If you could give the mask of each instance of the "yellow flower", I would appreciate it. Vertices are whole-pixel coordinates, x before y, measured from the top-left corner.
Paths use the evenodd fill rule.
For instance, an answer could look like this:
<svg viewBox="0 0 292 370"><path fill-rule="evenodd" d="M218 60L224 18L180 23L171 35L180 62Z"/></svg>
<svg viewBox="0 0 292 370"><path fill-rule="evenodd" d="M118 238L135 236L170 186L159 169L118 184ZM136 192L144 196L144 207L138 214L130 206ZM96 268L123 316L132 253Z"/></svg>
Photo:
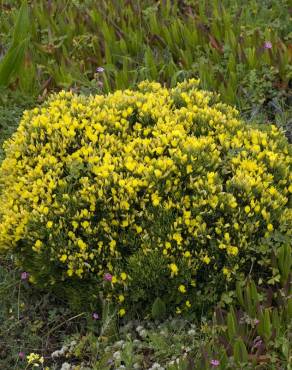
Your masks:
<svg viewBox="0 0 292 370"><path fill-rule="evenodd" d="M223 276L224 274L228 279L230 277L231 273L231 272L227 267L223 267L222 272L223 272Z"/></svg>
<svg viewBox="0 0 292 370"><path fill-rule="evenodd" d="M123 308L122 307L119 311L119 316L122 317L126 314L126 310Z"/></svg>
<svg viewBox="0 0 292 370"><path fill-rule="evenodd" d="M155 193L151 195L151 198L153 206L158 206L160 204L160 200L161 198L157 195L159 194Z"/></svg>
<svg viewBox="0 0 292 370"><path fill-rule="evenodd" d="M29 282L32 282L30 283L35 284L36 280L34 276L30 274L29 277Z"/></svg>
<svg viewBox="0 0 292 370"><path fill-rule="evenodd" d="M85 229L89 228L90 225L88 221L83 221L85 222L81 222L83 223L81 224L84 229Z"/></svg>
<svg viewBox="0 0 292 370"><path fill-rule="evenodd" d="M166 249L170 249L171 247L171 243L169 242L165 242L165 245Z"/></svg>
<svg viewBox="0 0 292 370"><path fill-rule="evenodd" d="M237 202L235 201L231 201L229 204L231 208L236 208L237 206Z"/></svg>
<svg viewBox="0 0 292 370"><path fill-rule="evenodd" d="M202 261L206 264L208 265L210 263L210 259L207 255L203 257Z"/></svg>
<svg viewBox="0 0 292 370"><path fill-rule="evenodd" d="M115 249L116 245L116 241L115 240L111 240L110 243L109 242L111 252L113 252Z"/></svg>
<svg viewBox="0 0 292 370"><path fill-rule="evenodd" d="M236 256L238 253L238 248L234 246L228 246L227 249L227 253L230 255Z"/></svg>
<svg viewBox="0 0 292 370"><path fill-rule="evenodd" d="M268 231L271 232L275 229L274 228L272 224L270 222L267 226Z"/></svg>
<svg viewBox="0 0 292 370"><path fill-rule="evenodd" d="M184 257L188 258L191 257L191 253L189 251L185 251L187 252L184 252Z"/></svg>
<svg viewBox="0 0 292 370"><path fill-rule="evenodd" d="M29 353L31 354L27 355L27 360L29 365L32 364L39 364L37 363L43 364L44 362L44 358L38 354L34 353Z"/></svg>
<svg viewBox="0 0 292 370"><path fill-rule="evenodd" d="M259 213L260 211L260 206L258 205L256 205L254 209L256 213Z"/></svg>
<svg viewBox="0 0 292 370"><path fill-rule="evenodd" d="M118 281L116 276L112 276L112 280L110 281L114 284L118 282L116 281Z"/></svg>
<svg viewBox="0 0 292 370"><path fill-rule="evenodd" d="M124 295L120 294L122 295L119 295L119 301L120 303L124 302L125 298Z"/></svg>
<svg viewBox="0 0 292 370"><path fill-rule="evenodd" d="M181 314L181 309L178 307L176 307L176 314L179 314L177 315Z"/></svg>
<svg viewBox="0 0 292 370"><path fill-rule="evenodd" d="M124 282L127 278L127 274L124 272L123 271L120 275L121 278Z"/></svg>
<svg viewBox="0 0 292 370"><path fill-rule="evenodd" d="M78 246L82 252L83 251L86 250L87 246L87 245L83 240L79 239L78 238L78 243L77 241Z"/></svg>
<svg viewBox="0 0 292 370"><path fill-rule="evenodd" d="M192 171L193 170L192 165L187 165L186 170L187 174L190 174Z"/></svg>
<svg viewBox="0 0 292 370"><path fill-rule="evenodd" d="M135 227L138 234L142 232L142 230L143 230L141 226L137 226Z"/></svg>
<svg viewBox="0 0 292 370"><path fill-rule="evenodd" d="M234 228L235 230L239 230L239 225L236 221L234 224Z"/></svg>
<svg viewBox="0 0 292 370"><path fill-rule="evenodd" d="M181 293L186 293L186 287L185 286L181 284L178 289Z"/></svg>
<svg viewBox="0 0 292 370"><path fill-rule="evenodd" d="M251 209L250 208L249 206L245 206L245 208L244 209L246 214L249 214Z"/></svg>
<svg viewBox="0 0 292 370"><path fill-rule="evenodd" d="M172 277L178 274L178 270L179 272L177 265L175 263L171 263L169 266L169 267L171 271L171 277Z"/></svg>
<svg viewBox="0 0 292 370"><path fill-rule="evenodd" d="M34 251L39 252L40 252L40 250L43 244L42 241L38 240L37 240L32 248Z"/></svg>
<svg viewBox="0 0 292 370"><path fill-rule="evenodd" d="M181 244L183 240L183 239L180 233L176 232L178 233L173 234L173 240L174 240L176 241L178 245L182 245Z"/></svg>
<svg viewBox="0 0 292 370"><path fill-rule="evenodd" d="M65 262L67 260L67 256L68 255L65 254L61 255L60 260L61 262Z"/></svg>
<svg viewBox="0 0 292 370"><path fill-rule="evenodd" d="M159 178L163 175L162 174L161 170L157 169L156 170L155 168L154 173L157 178Z"/></svg>
<svg viewBox="0 0 292 370"><path fill-rule="evenodd" d="M186 307L190 308L191 306L191 304L188 299L185 303L186 305Z"/></svg>
<svg viewBox="0 0 292 370"><path fill-rule="evenodd" d="M46 225L48 229L49 227L49 229L52 228L53 224L53 222L52 221L48 221Z"/></svg>

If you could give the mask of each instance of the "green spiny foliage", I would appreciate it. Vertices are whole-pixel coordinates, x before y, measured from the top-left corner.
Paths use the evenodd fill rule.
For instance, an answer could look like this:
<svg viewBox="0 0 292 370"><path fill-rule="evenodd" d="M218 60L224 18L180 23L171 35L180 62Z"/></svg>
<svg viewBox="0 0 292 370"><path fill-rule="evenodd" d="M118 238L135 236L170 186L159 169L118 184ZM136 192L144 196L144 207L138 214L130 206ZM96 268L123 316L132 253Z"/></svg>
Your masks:
<svg viewBox="0 0 292 370"><path fill-rule="evenodd" d="M207 1L165 1L157 3L153 1L99 1L98 8L94 0L68 2L64 0L53 2L34 0L30 1L28 10L25 1L19 12L20 0L10 1L4 9L3 21L0 28L0 40L3 40L5 57L2 61L2 70L8 64L7 60L18 59L17 69L2 76L6 82L10 81L12 86L34 94L45 93L49 89L67 87L95 90L103 83L103 92L130 87L143 79L156 80L173 86L184 78L200 77L203 88L220 91L225 102L236 104L249 117L253 117L257 111L265 111L268 103L274 99L280 99L283 103L289 99L289 86L292 74L291 63L292 57L291 38L292 32L289 10L289 1L264 0L260 2L252 0L245 2L241 0ZM31 41L28 46L21 39L29 32ZM96 75L95 71L98 66L105 67L105 73ZM265 118L273 118L268 111Z"/></svg>

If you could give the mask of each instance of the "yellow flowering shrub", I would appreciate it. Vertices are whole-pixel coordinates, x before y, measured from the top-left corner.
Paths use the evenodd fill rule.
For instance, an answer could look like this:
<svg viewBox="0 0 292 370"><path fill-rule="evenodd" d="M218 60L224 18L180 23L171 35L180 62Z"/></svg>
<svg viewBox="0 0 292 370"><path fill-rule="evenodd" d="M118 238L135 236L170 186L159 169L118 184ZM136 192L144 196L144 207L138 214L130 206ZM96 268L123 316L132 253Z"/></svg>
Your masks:
<svg viewBox="0 0 292 370"><path fill-rule="evenodd" d="M62 92L51 97L43 106L24 112L18 130L5 145L6 157L0 169L1 190L0 209L0 249L14 253L19 265L30 273L31 282L41 285L57 285L81 281L93 284L97 297L100 291L117 303L122 317L133 302L141 301L145 309L159 295L172 304L168 306L178 313L216 297L237 278L252 274L261 280L273 276L271 253L279 244L288 243L291 232L291 148L282 133L274 126L254 127L241 121L236 110L219 102L217 95L198 89L198 81L190 80L168 90L157 83L141 82L136 90L117 91L106 96L77 96L70 92Z"/></svg>

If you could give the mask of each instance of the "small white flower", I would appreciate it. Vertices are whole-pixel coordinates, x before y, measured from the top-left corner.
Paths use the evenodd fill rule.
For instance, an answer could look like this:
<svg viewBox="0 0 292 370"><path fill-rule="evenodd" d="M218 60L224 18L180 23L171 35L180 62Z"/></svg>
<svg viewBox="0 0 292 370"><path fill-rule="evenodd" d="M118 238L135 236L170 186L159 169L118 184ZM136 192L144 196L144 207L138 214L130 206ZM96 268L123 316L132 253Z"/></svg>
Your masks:
<svg viewBox="0 0 292 370"><path fill-rule="evenodd" d="M121 359L121 355L120 351L117 351L113 353L113 358L116 360L120 360Z"/></svg>
<svg viewBox="0 0 292 370"><path fill-rule="evenodd" d="M57 350L55 351L51 354L52 359L53 358L55 358L60 356L60 352L62 351L58 350Z"/></svg>
<svg viewBox="0 0 292 370"><path fill-rule="evenodd" d="M160 365L160 364L156 362L152 364L152 367L148 370L165 370L165 368Z"/></svg>
<svg viewBox="0 0 292 370"><path fill-rule="evenodd" d="M144 329L143 326L139 325L140 326L137 326L136 330L138 333Z"/></svg>
<svg viewBox="0 0 292 370"><path fill-rule="evenodd" d="M71 365L69 363L65 362L66 363L63 363L60 370L71 370Z"/></svg>
<svg viewBox="0 0 292 370"><path fill-rule="evenodd" d="M124 343L124 340L120 340L120 341L115 342L114 347L122 347Z"/></svg>
<svg viewBox="0 0 292 370"><path fill-rule="evenodd" d="M139 334L141 337L146 337L147 335L147 331L144 329L140 331Z"/></svg>

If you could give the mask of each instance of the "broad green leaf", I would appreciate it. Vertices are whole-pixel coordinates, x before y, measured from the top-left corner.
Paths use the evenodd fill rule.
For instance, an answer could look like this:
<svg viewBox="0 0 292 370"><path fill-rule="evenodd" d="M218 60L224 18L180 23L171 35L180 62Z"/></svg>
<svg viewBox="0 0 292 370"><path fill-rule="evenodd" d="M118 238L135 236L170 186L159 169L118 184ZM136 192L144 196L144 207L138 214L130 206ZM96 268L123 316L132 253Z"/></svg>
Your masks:
<svg viewBox="0 0 292 370"><path fill-rule="evenodd" d="M0 63L0 86L7 86L11 80L11 78L15 76L19 70L23 62L25 54L26 49L28 44L28 40L24 40L16 46L9 49L8 51Z"/></svg>
<svg viewBox="0 0 292 370"><path fill-rule="evenodd" d="M233 340L236 334L236 319L235 314L233 309L231 307L231 309L227 316L227 325L228 335L230 340Z"/></svg>
<svg viewBox="0 0 292 370"><path fill-rule="evenodd" d="M240 338L235 341L235 342L233 350L234 352L234 360L238 363L242 364L243 363L247 363L248 361L248 353L245 345L242 339Z"/></svg>
<svg viewBox="0 0 292 370"><path fill-rule="evenodd" d="M28 5L26 0L24 0L22 3L21 7L18 14L15 26L14 25L13 40L12 47L14 47L29 37L30 26L29 13Z"/></svg>

